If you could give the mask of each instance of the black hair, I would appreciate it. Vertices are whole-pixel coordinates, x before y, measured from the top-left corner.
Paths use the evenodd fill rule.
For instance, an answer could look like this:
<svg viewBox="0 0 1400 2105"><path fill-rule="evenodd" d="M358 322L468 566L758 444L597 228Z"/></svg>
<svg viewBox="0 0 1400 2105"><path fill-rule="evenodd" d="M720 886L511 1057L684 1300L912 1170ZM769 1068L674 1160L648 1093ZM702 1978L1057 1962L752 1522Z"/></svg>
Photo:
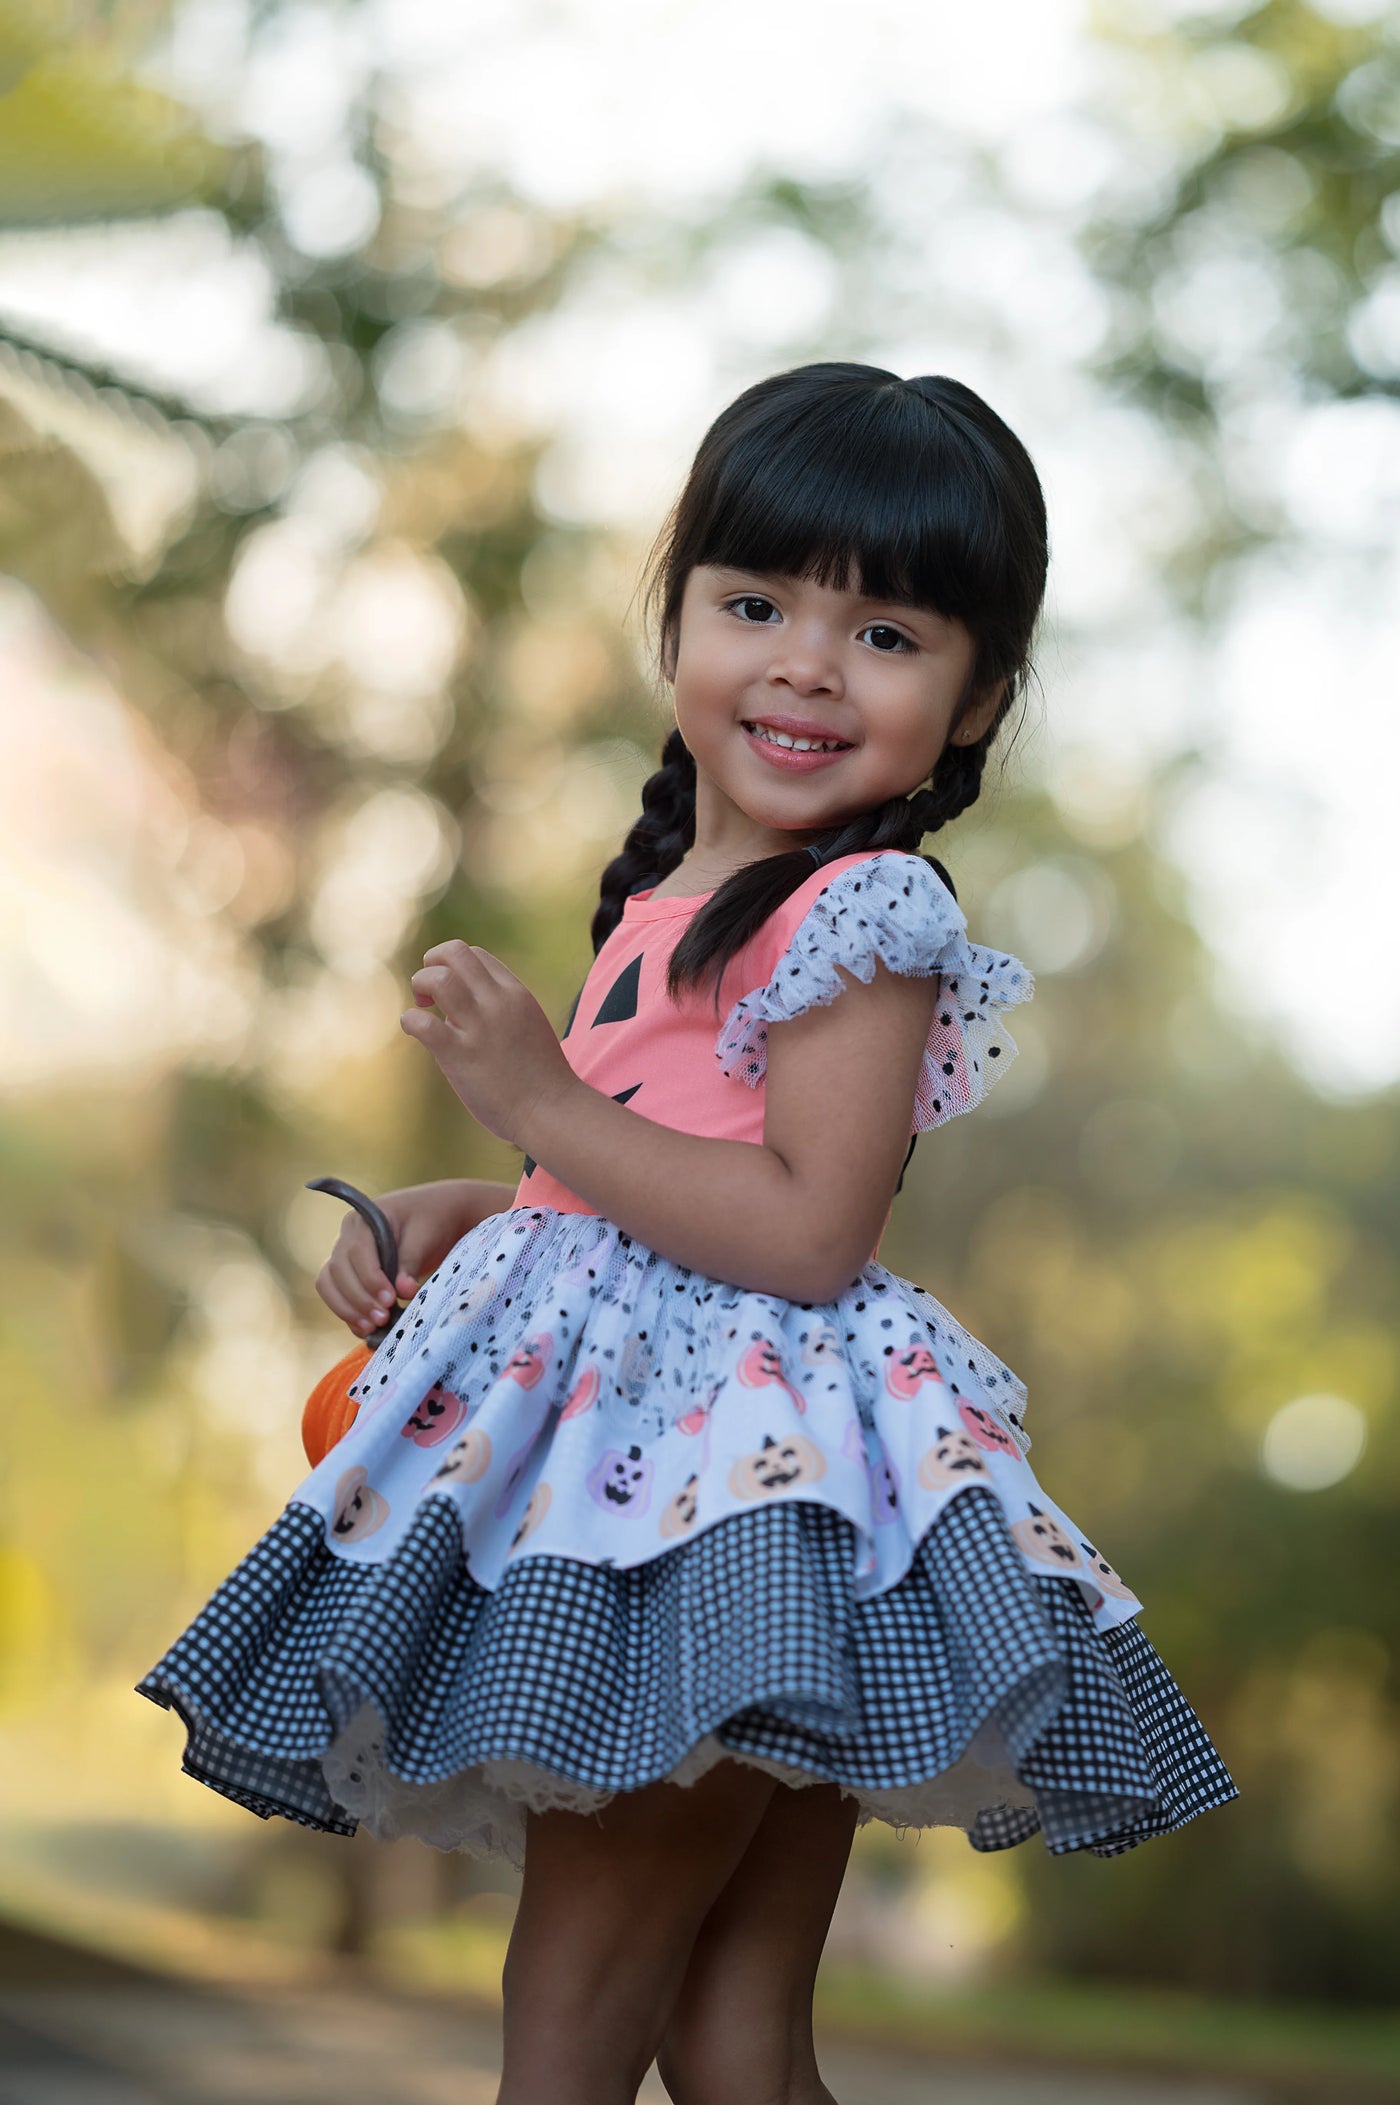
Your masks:
<svg viewBox="0 0 1400 2105"><path fill-rule="evenodd" d="M829 827L810 844L822 862L867 849L917 852L924 836L947 824L976 800L991 743L1030 673L1031 646L1044 594L1048 557L1045 502L1031 458L1009 427L968 386L940 375L909 379L863 364L825 361L772 376L745 390L712 424L646 567L644 605L658 627L657 656L663 670L675 640L686 579L699 564L794 577L934 611L964 623L976 645L973 665L950 732L975 700L1003 682L995 718L981 739L964 744L948 739L927 785ZM591 933L595 954L619 922L626 897L662 882L694 843L696 767L677 726L663 744L660 767L643 785L641 815L604 871ZM696 913L671 956L667 988L673 999L713 975L717 1008L723 968L815 867L806 844L753 861L732 873ZM943 865L927 857L942 879L953 889Z"/></svg>

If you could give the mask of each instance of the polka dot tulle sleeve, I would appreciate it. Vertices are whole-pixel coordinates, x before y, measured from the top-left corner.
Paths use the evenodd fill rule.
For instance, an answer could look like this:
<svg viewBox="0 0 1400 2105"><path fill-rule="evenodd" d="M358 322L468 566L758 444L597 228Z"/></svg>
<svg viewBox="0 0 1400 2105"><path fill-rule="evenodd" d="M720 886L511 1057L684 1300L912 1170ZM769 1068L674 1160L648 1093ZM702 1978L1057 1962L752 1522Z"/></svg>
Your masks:
<svg viewBox="0 0 1400 2105"><path fill-rule="evenodd" d="M1018 1050L1001 1013L1031 997L1034 977L1018 959L970 944L962 911L929 864L920 856L885 852L837 873L810 907L768 982L735 1003L715 1044L722 1072L755 1087L766 1071L767 1026L833 1001L844 987L838 966L869 985L877 957L890 971L919 976L942 975L940 999L924 1054L916 1092L913 1131L925 1131L977 1105Z"/></svg>

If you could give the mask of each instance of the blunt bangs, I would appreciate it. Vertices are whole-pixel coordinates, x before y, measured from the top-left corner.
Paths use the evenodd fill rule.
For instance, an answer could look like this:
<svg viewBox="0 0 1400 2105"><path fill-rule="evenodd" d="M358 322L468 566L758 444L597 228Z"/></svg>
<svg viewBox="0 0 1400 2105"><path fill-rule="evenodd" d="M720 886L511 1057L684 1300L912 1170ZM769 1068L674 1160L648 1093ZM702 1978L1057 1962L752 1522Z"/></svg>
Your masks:
<svg viewBox="0 0 1400 2105"><path fill-rule="evenodd" d="M969 437L931 404L890 375L890 385L854 393L847 387L793 404L775 418L771 405L758 426L732 433L694 524L694 563L797 578L961 620L979 641L1006 588L1003 532L994 480Z"/></svg>

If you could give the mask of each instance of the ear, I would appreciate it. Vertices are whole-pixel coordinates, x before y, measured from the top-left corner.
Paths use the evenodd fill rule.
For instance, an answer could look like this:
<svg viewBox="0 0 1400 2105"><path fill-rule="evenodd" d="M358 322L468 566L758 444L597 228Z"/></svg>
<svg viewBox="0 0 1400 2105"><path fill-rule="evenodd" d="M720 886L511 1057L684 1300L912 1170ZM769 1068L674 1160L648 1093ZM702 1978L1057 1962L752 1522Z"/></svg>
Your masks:
<svg viewBox="0 0 1400 2105"><path fill-rule="evenodd" d="M948 742L954 746L973 743L985 735L995 718L1004 698L1007 682L1003 679L976 693L962 717L950 731Z"/></svg>
<svg viewBox="0 0 1400 2105"><path fill-rule="evenodd" d="M677 661L677 636L674 624L663 637L661 659L661 666L663 677L668 685L674 683Z"/></svg>

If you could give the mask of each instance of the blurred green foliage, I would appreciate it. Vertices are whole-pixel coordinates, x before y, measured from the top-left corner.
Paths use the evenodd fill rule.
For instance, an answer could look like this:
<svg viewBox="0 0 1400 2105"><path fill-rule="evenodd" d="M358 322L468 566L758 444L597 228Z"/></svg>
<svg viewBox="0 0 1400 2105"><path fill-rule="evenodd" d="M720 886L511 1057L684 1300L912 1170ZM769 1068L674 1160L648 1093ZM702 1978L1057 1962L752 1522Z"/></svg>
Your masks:
<svg viewBox="0 0 1400 2105"><path fill-rule="evenodd" d="M460 359L467 405L485 353L565 300L585 263L639 236L623 219L545 214L493 181L426 200L389 111L367 90L351 127L380 201L377 224L348 255L296 251L255 153L216 144L136 80L135 62L167 11L107 9L98 45L62 48L14 3L0 12L0 94L13 109L57 109L62 154L18 124L0 157L0 217L24 227L168 213L200 200L266 267L309 376L299 406L276 419L217 410L0 328L0 555L78 652L105 670L213 843L236 841L242 873L214 912L256 990L256 1026L230 1058L167 1062L139 1083L62 1078L0 1114L7 1300L0 1350L8 1397L0 1565L9 1640L0 1694L16 1726L104 1681L126 1688L274 1516L300 1472L295 1406L308 1377L342 1345L310 1288L316 1233L328 1249L337 1221L298 1203L306 1178L332 1172L375 1190L442 1173L514 1177L512 1154L469 1127L430 1066L388 1033L338 1039L351 907L327 905L327 868L372 823L430 819L442 844L374 940L398 986L428 943L461 931L509 960L561 1022L584 969L596 871L613 846L569 821L568 783L593 782L622 832L664 726L620 625L639 550L548 515L534 482L538 445L411 384L415 356ZM1012 1878L1024 1898L995 1963L1033 1973L1353 2002L1391 1994L1400 1903L1392 1513L1396 1478L1396 1099L1326 1103L1222 996L1150 821L1095 834L1033 787L993 792L941 842L979 940L1016 947L1015 878L1048 870L1090 907L1100 933L1079 964L1044 974L1003 1103L926 1143L909 1171L882 1259L931 1289L1028 1380L1039 1469L1149 1604L1145 1621L1243 1787L1240 1805L1112 1864L1024 1852L978 1876ZM1290 370L1312 393L1394 388L1360 361L1352 327L1387 260L1381 212L1394 187L1394 37L1274 0L1146 39L1103 24L1187 109L1191 70L1237 48L1262 56L1281 93L1183 127L1173 176L1141 214L1091 228L1088 249L1115 306L1103 384L1145 401L1200 462L1211 501L1171 580L1184 611L1208 609L1221 563L1282 525L1239 515L1211 468L1230 378L1164 333L1152 291L1211 242L1259 243L1288 284ZM746 184L701 225L651 232L659 282L754 224L796 224L855 272L873 223L861 195L779 181ZM1282 1403L1319 1390L1349 1397L1370 1428L1363 1466L1327 1491L1287 1491L1260 1471L1261 1432ZM133 548L96 461L113 428L185 466L189 491L147 547ZM357 613L386 581L437 609L450 641L419 684L367 659ZM366 1852L325 1845L340 1942L363 1920ZM917 1851L864 1829L855 1868L899 1891L919 1876ZM1340 937L1336 958L1299 960L1344 1021L1362 974ZM303 579L311 613L276 630L276 580ZM86 83L100 67L111 114L93 143Z"/></svg>

